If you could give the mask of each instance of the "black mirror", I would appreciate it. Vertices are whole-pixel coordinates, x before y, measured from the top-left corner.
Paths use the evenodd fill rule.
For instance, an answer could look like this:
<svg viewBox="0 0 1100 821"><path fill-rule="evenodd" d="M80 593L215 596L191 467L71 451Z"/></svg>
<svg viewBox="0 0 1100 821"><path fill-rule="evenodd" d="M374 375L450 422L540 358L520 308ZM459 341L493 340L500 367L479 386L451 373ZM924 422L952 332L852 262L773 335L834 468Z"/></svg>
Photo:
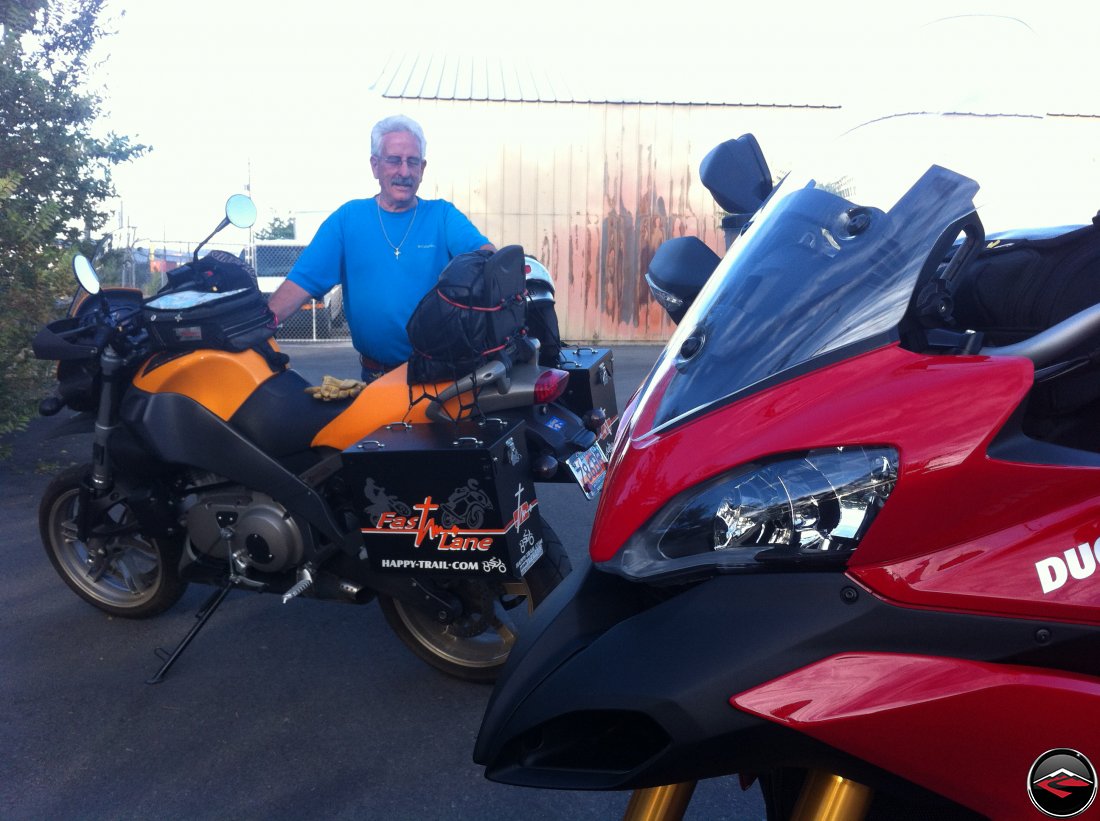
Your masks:
<svg viewBox="0 0 1100 821"><path fill-rule="evenodd" d="M237 194L229 197L226 203L225 210L226 219L237 228L248 228L255 224L257 216L257 210L254 203L247 195Z"/></svg>
<svg viewBox="0 0 1100 821"><path fill-rule="evenodd" d="M651 261L645 278L655 299L663 306L673 321L678 324L720 261L720 257L697 237L687 236L670 239L661 244Z"/></svg>
<svg viewBox="0 0 1100 821"><path fill-rule="evenodd" d="M93 296L99 293L101 289L100 281L96 272L90 260L82 254L77 254L73 260L73 267L74 273L79 284L83 289Z"/></svg>
<svg viewBox="0 0 1100 821"><path fill-rule="evenodd" d="M771 192L773 187L771 174L758 142L752 134L745 134L738 138L729 140L712 149L703 160L700 166L701 183L709 190L720 207L732 214L751 214L755 212Z"/></svg>

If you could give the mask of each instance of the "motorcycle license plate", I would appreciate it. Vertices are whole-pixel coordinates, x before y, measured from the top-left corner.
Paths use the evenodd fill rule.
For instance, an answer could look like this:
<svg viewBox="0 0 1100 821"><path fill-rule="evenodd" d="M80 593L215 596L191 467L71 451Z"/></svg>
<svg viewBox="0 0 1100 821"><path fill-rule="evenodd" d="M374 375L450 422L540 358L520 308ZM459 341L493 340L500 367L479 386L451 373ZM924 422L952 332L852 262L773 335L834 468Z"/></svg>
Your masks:
<svg viewBox="0 0 1100 821"><path fill-rule="evenodd" d="M585 451L572 454L566 460L576 480L588 499L594 499L599 493L602 488L606 474L607 464L607 457L598 442Z"/></svg>

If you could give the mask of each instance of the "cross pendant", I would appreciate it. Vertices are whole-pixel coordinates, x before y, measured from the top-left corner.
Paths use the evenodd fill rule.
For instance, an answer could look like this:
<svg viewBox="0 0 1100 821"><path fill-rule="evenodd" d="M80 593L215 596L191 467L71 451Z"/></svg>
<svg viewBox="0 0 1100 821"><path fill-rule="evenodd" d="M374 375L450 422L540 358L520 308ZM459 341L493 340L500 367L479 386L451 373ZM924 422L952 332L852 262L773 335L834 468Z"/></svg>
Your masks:
<svg viewBox="0 0 1100 821"><path fill-rule="evenodd" d="M400 248L395 248L394 251L395 259L399 261L400 252Z"/></svg>

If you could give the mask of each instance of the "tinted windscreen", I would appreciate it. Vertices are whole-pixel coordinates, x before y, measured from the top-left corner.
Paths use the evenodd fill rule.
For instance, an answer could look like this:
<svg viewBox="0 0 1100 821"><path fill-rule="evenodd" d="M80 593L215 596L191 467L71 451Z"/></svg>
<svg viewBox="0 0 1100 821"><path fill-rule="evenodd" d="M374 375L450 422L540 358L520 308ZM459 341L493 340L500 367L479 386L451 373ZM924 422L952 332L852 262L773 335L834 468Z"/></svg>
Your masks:
<svg viewBox="0 0 1100 821"><path fill-rule="evenodd" d="M668 383L657 399L654 427L658 427L765 380L852 345L882 337L896 328L910 301L915 282L934 244L949 226L972 211L977 185L971 179L934 165L895 202L860 203L846 198L845 179L823 185L815 180L789 178L775 192L746 233L737 240L682 322L659 362L647 391Z"/></svg>

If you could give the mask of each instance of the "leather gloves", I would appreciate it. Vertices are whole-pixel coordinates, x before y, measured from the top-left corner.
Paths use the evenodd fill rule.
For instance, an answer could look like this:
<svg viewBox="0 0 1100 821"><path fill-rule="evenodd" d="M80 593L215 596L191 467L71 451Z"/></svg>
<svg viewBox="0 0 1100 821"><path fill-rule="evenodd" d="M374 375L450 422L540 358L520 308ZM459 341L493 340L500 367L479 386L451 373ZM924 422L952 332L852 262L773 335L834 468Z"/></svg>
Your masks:
<svg viewBox="0 0 1100 821"><path fill-rule="evenodd" d="M338 379L332 376L325 375L320 386L313 386L306 388L305 392L317 399L325 401L339 400L357 396L365 386L364 382L353 379Z"/></svg>

